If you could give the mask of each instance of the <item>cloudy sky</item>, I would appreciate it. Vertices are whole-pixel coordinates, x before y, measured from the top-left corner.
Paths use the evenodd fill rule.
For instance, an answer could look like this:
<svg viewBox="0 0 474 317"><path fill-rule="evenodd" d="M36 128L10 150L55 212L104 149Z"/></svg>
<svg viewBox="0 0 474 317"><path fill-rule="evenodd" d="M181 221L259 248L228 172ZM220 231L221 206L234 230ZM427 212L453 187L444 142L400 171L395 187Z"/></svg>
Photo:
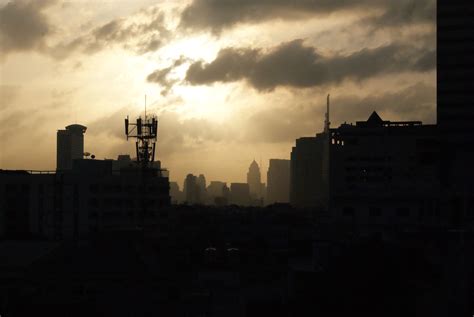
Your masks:
<svg viewBox="0 0 474 317"><path fill-rule="evenodd" d="M148 112L157 113L159 120L159 136L157 156L170 171L170 178L181 183L187 173L205 174L207 180L244 181L249 164L254 158L263 163L264 181L269 158L288 158L296 138L313 135L322 130L327 93L331 94L331 126L366 119L374 109L386 120L421 120L425 123L436 123L436 0L430 0L132 0L0 0L0 168L50 170L55 169L56 131L74 122L86 125L85 149L100 158L115 158L119 154L134 154L134 144L124 138L123 119L127 116L136 117L144 112L144 96L147 95Z"/></svg>

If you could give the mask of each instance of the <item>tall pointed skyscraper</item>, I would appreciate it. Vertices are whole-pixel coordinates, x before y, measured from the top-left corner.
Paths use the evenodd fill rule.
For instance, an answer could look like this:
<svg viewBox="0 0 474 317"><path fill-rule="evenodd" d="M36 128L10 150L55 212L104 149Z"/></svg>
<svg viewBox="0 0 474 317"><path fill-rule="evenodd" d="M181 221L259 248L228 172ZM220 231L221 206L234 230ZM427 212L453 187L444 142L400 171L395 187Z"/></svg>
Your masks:
<svg viewBox="0 0 474 317"><path fill-rule="evenodd" d="M249 168L247 175L247 182L249 186L250 190L250 195L257 199L261 199L263 195L262 190L263 185L261 182L261 175L259 166L255 160L253 160Z"/></svg>

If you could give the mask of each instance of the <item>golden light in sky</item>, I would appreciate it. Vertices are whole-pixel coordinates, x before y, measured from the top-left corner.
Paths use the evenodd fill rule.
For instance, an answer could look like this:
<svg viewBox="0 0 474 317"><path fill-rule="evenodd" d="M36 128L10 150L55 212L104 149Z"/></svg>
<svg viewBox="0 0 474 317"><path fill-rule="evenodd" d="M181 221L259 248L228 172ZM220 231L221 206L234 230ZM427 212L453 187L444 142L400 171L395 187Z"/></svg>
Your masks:
<svg viewBox="0 0 474 317"><path fill-rule="evenodd" d="M147 95L148 109L159 116L160 123L157 155L164 166L170 170L171 179L181 183L187 173L204 174L208 180L242 181L252 158L263 161L263 177L270 158L288 158L295 138L313 135L321 130L326 94L331 91L333 110L332 125L366 119L374 109L386 119L421 120L425 123L435 123L436 83L436 1L432 0L374 1L283 1L222 1L200 0L180 1L124 0L118 1L0 0L0 169L55 169L56 131L71 123L78 122L88 127L85 137L86 149L100 158L114 158L119 154L133 154L133 146L126 141L122 129L124 116L137 116L144 111L144 96Z"/></svg>

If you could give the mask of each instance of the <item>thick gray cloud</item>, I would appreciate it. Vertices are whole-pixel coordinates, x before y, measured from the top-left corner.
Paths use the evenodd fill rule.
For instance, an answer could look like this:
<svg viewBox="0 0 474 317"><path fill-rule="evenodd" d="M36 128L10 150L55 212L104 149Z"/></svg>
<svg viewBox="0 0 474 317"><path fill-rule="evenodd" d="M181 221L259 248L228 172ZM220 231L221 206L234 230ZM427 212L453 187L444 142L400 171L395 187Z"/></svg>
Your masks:
<svg viewBox="0 0 474 317"><path fill-rule="evenodd" d="M365 22L371 23L376 27L396 27L402 25L421 23L429 23L434 24L436 20L436 0L410 0L408 1L388 1L387 4L386 11L380 16L363 21Z"/></svg>
<svg viewBox="0 0 474 317"><path fill-rule="evenodd" d="M361 80L379 75L407 71L427 71L436 68L436 59L434 53L400 44L392 44L372 49L364 49L349 55L323 56L317 53L313 47L305 46L302 40L294 40L267 51L255 49L239 49L229 48L221 50L215 60L207 64L200 61L193 63L188 69L186 76L186 81L193 85L204 85L219 82L231 82L241 80L245 80L256 89L262 91L270 91L279 86L283 86L303 88L338 83L346 79Z"/></svg>
<svg viewBox="0 0 474 317"><path fill-rule="evenodd" d="M57 2L56 0L19 0L8 2L4 7L0 8L0 47L3 55L15 51L24 51L36 49L42 47L47 36L51 33L53 28L50 24L47 17L43 12L46 8Z"/></svg>
<svg viewBox="0 0 474 317"><path fill-rule="evenodd" d="M231 27L239 23L255 23L275 19L298 19L329 14L340 11L358 9L379 9L384 12L380 17L371 21L378 25L396 25L402 23L414 23L430 21L436 16L436 0L402 0L396 1L388 0L265 0L194 0L181 14L181 27L195 29L209 29L218 34L222 29Z"/></svg>

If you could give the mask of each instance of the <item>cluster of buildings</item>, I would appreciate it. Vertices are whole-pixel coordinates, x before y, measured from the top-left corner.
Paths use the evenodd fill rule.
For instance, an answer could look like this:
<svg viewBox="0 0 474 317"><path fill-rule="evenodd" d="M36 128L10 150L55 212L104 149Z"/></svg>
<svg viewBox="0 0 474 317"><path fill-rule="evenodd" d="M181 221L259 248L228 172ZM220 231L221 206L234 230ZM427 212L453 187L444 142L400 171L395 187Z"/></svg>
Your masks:
<svg viewBox="0 0 474 317"><path fill-rule="evenodd" d="M274 159L270 159L267 175L268 186L262 182L260 168L257 162L253 160L248 169L246 183L230 183L230 188L226 182L218 181L212 181L206 186L206 177L202 174L196 176L192 174L188 174L184 181L183 191L181 191L177 182L170 182L170 194L173 203L200 204L222 206L228 205L251 206L260 206L269 205L275 203L289 203L290 160Z"/></svg>
<svg viewBox="0 0 474 317"><path fill-rule="evenodd" d="M324 130L313 137L305 137L297 139L291 153L290 203L295 206L313 208L326 216L330 221L343 224L356 230L367 232L375 231L380 232L394 226L408 229L423 226L456 226L466 223L472 213L474 196L468 189L473 177L468 161L473 158L471 149L472 133L466 129L460 132L461 125L453 124L452 119L460 120L459 116L451 116L456 110L447 110L445 105L438 105L438 125L424 124L419 121L392 121L384 120L374 111L366 121L359 121L354 124L343 123L338 128L331 128L329 120L329 96Z"/></svg>
<svg viewBox="0 0 474 317"><path fill-rule="evenodd" d="M0 171L0 236L17 237L37 236L60 240L65 239L81 240L91 233L107 230L116 230L154 225L159 210L170 204L168 173L161 169L159 161L151 162L147 168L143 168L131 159L129 155L120 155L117 160L99 160L92 156L88 158L84 156L84 140L85 126L73 124L57 132L57 171L20 171L10 170Z"/></svg>
<svg viewBox="0 0 474 317"><path fill-rule="evenodd" d="M169 182L168 172L162 169L159 161L148 161L145 166L128 155L119 155L117 160L99 160L83 150L85 126L73 124L57 132L57 171L0 171L0 235L21 236L28 234L60 239L65 238L81 239L91 233L104 230L158 225L154 220L161 209L172 204L263 206L279 203L290 203L293 207L313 209L326 220L366 233L387 231L388 227L418 228L423 226L461 225L471 218L474 198L469 185L474 177L469 167L473 155L469 144L473 141L455 110L449 111L439 105L438 125L426 125L419 121L385 121L374 111L366 121L358 121L354 124L343 123L337 128L330 127L328 95L326 118L323 131L314 136L297 139L289 160L270 159L267 174L267 184L262 182L260 167L254 159L249 166L246 183L229 183L214 180L208 184L204 175L187 174L182 192L176 182Z"/></svg>

